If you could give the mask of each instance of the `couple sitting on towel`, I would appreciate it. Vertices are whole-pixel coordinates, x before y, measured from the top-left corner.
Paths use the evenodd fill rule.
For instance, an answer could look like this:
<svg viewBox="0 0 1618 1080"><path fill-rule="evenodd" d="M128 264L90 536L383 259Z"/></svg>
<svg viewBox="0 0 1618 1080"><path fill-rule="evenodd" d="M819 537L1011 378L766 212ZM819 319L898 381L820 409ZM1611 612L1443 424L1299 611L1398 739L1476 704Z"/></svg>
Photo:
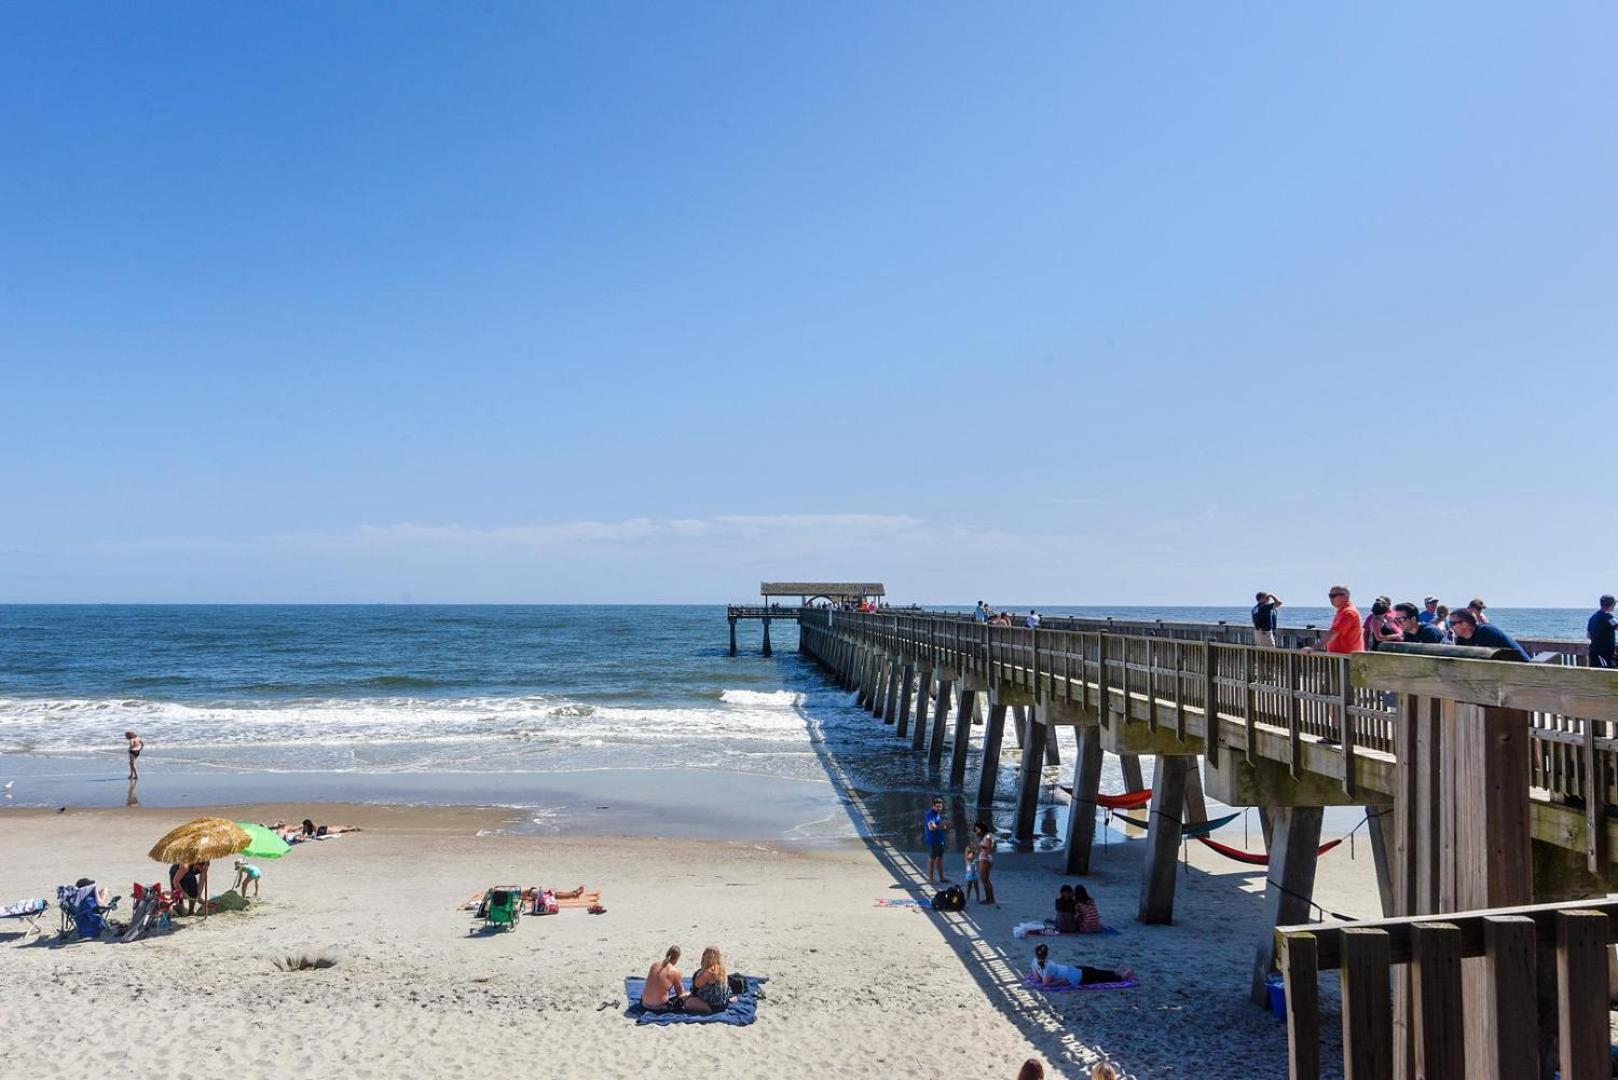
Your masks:
<svg viewBox="0 0 1618 1080"><path fill-rule="evenodd" d="M711 946L704 949L699 970L692 978L689 994L685 993L682 974L677 966L681 956L679 946L670 946L664 959L652 965L648 973L640 1002L648 1012L657 1013L683 1012L697 1014L723 1012L731 1003L729 979L720 951Z"/></svg>
<svg viewBox="0 0 1618 1080"><path fill-rule="evenodd" d="M1035 950L1035 957L1031 971L1032 980L1038 987L1047 988L1126 982L1134 977L1134 970L1125 966L1115 969L1104 969L1048 962L1049 946L1041 943Z"/></svg>
<svg viewBox="0 0 1618 1080"><path fill-rule="evenodd" d="M1055 926L1059 933L1100 933L1104 929L1097 905L1084 886L1062 885L1055 901Z"/></svg>

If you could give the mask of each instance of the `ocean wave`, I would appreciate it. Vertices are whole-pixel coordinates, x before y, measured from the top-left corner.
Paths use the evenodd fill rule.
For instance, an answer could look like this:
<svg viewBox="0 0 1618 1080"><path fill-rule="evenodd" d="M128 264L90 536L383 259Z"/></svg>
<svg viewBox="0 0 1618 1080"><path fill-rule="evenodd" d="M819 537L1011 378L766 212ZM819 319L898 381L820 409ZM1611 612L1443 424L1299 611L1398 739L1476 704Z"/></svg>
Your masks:
<svg viewBox="0 0 1618 1080"><path fill-rule="evenodd" d="M737 689L725 689L720 692L720 700L727 704L758 707L763 706L772 706L786 708L794 708L804 704L806 695L802 692L789 690L757 691Z"/></svg>

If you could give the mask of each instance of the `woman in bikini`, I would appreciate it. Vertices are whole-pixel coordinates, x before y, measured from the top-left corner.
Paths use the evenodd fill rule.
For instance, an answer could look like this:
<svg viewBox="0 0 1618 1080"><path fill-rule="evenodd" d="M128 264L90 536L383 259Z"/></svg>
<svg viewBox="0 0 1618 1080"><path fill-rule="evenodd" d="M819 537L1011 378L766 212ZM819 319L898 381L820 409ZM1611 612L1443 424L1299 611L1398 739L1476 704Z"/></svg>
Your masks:
<svg viewBox="0 0 1618 1080"><path fill-rule="evenodd" d="M138 780L137 760L144 747L143 741L135 731L125 731L125 737L128 743L129 780Z"/></svg>

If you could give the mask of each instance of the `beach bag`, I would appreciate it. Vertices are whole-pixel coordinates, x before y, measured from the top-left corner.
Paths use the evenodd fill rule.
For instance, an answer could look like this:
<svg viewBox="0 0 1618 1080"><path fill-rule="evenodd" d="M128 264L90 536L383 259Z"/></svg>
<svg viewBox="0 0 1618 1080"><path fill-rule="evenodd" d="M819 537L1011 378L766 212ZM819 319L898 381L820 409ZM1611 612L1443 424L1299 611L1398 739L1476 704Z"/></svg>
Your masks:
<svg viewBox="0 0 1618 1080"><path fill-rule="evenodd" d="M965 895L958 886L952 885L936 893L931 903L932 909L936 911L951 912L965 910Z"/></svg>
<svg viewBox="0 0 1618 1080"><path fill-rule="evenodd" d="M729 991L733 994L738 995L744 994L748 992L748 985L745 977L738 974L733 973L728 975L727 982Z"/></svg>

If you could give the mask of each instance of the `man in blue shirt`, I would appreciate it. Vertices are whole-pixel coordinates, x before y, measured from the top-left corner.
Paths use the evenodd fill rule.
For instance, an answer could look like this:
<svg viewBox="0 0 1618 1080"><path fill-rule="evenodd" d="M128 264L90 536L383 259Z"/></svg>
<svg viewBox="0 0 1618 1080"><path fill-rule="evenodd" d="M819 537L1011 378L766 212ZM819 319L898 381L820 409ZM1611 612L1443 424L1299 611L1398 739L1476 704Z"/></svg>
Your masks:
<svg viewBox="0 0 1618 1080"><path fill-rule="evenodd" d="M1590 642L1589 651L1590 667L1618 668L1618 617L1613 610L1618 601L1613 595L1602 595L1599 600L1599 609L1590 618L1587 624L1587 636Z"/></svg>
<svg viewBox="0 0 1618 1080"><path fill-rule="evenodd" d="M978 601L974 616L975 621L979 623L988 623L990 616L985 600Z"/></svg>
<svg viewBox="0 0 1618 1080"><path fill-rule="evenodd" d="M1420 618L1421 614L1412 603L1405 602L1396 605L1394 610L1403 633L1403 641L1408 642L1430 644L1444 644L1444 635L1431 622L1423 623Z"/></svg>
<svg viewBox="0 0 1618 1080"><path fill-rule="evenodd" d="M940 798L935 798L924 820L924 839L928 852L928 880L932 883L936 879L939 883L948 884L949 880L944 875L945 844L947 835L947 829L943 820L944 801Z"/></svg>
<svg viewBox="0 0 1618 1080"><path fill-rule="evenodd" d="M1452 611L1450 617L1451 626L1456 636L1456 644L1461 645L1514 651L1517 659L1526 662L1531 659L1524 648L1507 634L1492 623L1479 623L1473 610L1468 607Z"/></svg>
<svg viewBox="0 0 1618 1080"><path fill-rule="evenodd" d="M1437 596L1428 595L1424 600L1424 609L1417 616L1418 622L1422 625L1432 625L1438 623L1437 609L1441 603Z"/></svg>

